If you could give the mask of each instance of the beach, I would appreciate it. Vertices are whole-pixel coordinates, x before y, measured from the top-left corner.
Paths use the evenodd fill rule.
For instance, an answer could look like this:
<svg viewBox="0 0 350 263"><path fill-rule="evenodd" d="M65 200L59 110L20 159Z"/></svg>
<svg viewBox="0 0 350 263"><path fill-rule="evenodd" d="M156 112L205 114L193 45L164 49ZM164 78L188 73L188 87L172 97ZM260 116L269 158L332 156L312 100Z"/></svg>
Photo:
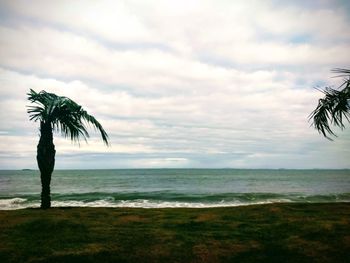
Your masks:
<svg viewBox="0 0 350 263"><path fill-rule="evenodd" d="M350 203L282 203L219 208L173 208L153 209L131 208L53 208L48 210L34 209L22 209L10 211L0 211L0 262L7 262L346 262L350 257Z"/></svg>
<svg viewBox="0 0 350 263"><path fill-rule="evenodd" d="M54 170L51 191L53 209L40 210L40 176L38 170L0 170L0 262L210 262L345 262L350 256L350 183L349 170L224 169L116 169L112 170Z"/></svg>
<svg viewBox="0 0 350 263"><path fill-rule="evenodd" d="M69 262L126 263L201 263L206 262L251 263L350 263L350 0L282 1L271 0L145 1L66 1L46 1L0 0L0 255L0 263L65 263Z"/></svg>

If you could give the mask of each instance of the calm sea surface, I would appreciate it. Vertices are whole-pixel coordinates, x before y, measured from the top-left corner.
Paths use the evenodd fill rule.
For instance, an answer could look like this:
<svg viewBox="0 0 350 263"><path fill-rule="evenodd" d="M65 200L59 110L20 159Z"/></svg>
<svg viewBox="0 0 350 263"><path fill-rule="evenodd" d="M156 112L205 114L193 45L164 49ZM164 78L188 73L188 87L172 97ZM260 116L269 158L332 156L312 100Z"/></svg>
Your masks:
<svg viewBox="0 0 350 263"><path fill-rule="evenodd" d="M53 206L128 207L160 208L165 207L208 207L231 206L279 202L350 202L350 170L272 170L206 169L124 169L122 170L56 170L53 175L51 186ZM40 180L39 171L18 171L0 170L0 209L16 209L28 207L38 207L40 203Z"/></svg>

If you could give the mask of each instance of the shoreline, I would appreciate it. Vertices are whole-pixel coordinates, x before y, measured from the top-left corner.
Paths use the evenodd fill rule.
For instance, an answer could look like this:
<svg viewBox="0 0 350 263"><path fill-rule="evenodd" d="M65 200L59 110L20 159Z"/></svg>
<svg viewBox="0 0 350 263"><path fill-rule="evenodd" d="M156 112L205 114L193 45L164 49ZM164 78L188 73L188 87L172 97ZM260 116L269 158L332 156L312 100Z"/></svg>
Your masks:
<svg viewBox="0 0 350 263"><path fill-rule="evenodd" d="M338 203L280 203L231 207L203 208L162 208L154 209L132 208L119 208L63 207L46 210L35 208L0 211L0 262L177 262L339 262L343 262L350 257L350 202L340 202Z"/></svg>
<svg viewBox="0 0 350 263"><path fill-rule="evenodd" d="M78 208L93 208L128 209L206 209L227 208L231 208L253 206L258 206L280 204L343 204L350 203L350 201L343 200L337 201L315 201L311 202L295 201L260 201L249 203L238 203L240 202L232 203L200 203L178 202L170 202L164 201L157 204L156 202L150 203L142 201L140 203L132 205L133 201L122 201L122 204L101 204L104 200L99 201L99 204L91 205L91 202L83 203L79 205L73 205L82 201L72 201L66 205L57 205L57 203L63 203L58 201L52 201L51 209ZM21 198L10 198L8 199L0 199L0 211L12 211L30 209L40 209L40 201L35 205L30 205L26 207L1 207L1 201L6 200L16 200Z"/></svg>
<svg viewBox="0 0 350 263"><path fill-rule="evenodd" d="M23 211L28 210L39 211L64 210L78 210L82 209L82 210L86 209L88 210L93 209L99 210L99 209L133 210L137 211L148 210L162 211L163 210L190 210L188 211L195 210L219 210L224 209L247 208L263 208L264 206L268 207L273 206L290 206L288 205L295 206L293 205L300 206L317 206L337 204L349 205L350 210L350 201L340 201L338 202L282 202L260 203L246 204L238 205L220 206L216 206L208 207L210 206L196 207L132 207L124 206L126 207L118 206L112 207L106 206L108 207L100 206L93 207L87 206L56 206L49 208L51 209L44 210L39 207L31 207L23 208L8 210L0 210L0 214L7 211L18 211L22 210Z"/></svg>

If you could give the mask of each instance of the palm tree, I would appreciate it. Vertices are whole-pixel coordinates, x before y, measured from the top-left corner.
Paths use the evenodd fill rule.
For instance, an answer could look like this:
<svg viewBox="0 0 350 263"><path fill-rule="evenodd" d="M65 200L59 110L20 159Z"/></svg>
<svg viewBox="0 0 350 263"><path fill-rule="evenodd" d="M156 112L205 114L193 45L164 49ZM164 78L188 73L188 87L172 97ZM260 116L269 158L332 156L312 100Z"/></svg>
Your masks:
<svg viewBox="0 0 350 263"><path fill-rule="evenodd" d="M50 186L51 176L54 169L55 159L55 147L53 143L53 131L60 131L64 136L69 138L74 142L79 142L80 137L86 140L89 136L86 125L90 124L100 132L103 141L108 147L108 135L99 122L92 116L87 113L82 107L72 100L66 97L58 96L55 94L42 91L38 93L31 89L27 95L30 102L38 105L32 106L28 106L28 112L30 116L30 120L36 121L40 121L40 137L37 149L37 161L41 176L41 184L42 188L41 195L41 208L46 209L51 207Z"/></svg>
<svg viewBox="0 0 350 263"><path fill-rule="evenodd" d="M350 122L350 69L345 69L337 68L332 71L338 74L336 77L343 77L344 79L343 83L336 89L328 87L322 90L320 90L325 96L319 100L318 105L314 111L310 114L309 119L313 121L312 125L324 136L328 139L332 140L329 136L337 136L332 130L330 126L331 125L337 126L344 130L345 127L344 122Z"/></svg>

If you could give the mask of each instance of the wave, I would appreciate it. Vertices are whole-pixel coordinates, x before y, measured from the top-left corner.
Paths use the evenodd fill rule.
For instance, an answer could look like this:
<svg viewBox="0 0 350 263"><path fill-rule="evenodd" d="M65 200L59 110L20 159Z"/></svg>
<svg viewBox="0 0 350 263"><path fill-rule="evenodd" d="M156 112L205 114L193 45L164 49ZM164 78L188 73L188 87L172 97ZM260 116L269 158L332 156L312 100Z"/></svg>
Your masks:
<svg viewBox="0 0 350 263"><path fill-rule="evenodd" d="M200 208L223 207L230 207L248 205L289 202L304 203L335 202L350 202L350 193L321 195L282 194L266 193L236 193L204 195L205 194L189 195L176 193L162 192L152 192L148 193L100 193L58 194L52 194L52 207L92 207L149 208ZM22 195L24 196L8 197L0 196L0 210L10 210L28 208L35 208L40 206L40 196L36 195Z"/></svg>
<svg viewBox="0 0 350 263"><path fill-rule="evenodd" d="M24 198L11 198L7 199L0 199L0 210L6 210L19 209L29 207L31 206L27 206L28 204L28 200Z"/></svg>

